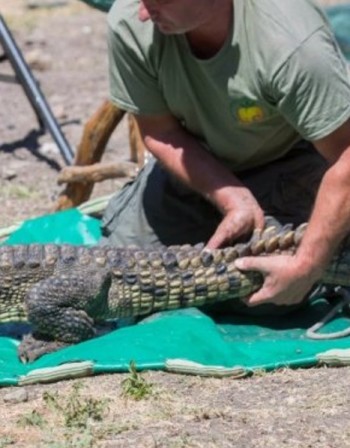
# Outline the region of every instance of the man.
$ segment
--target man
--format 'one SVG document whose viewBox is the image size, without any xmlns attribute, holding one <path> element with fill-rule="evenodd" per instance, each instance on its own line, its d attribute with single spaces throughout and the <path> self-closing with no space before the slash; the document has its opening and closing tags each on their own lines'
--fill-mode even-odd
<svg viewBox="0 0 350 448">
<path fill-rule="evenodd" d="M 309 226 L 296 255 L 281 255 L 264 258 L 251 257 L 238 260 L 236 264 L 240 270 L 259 270 L 265 277 L 264 286 L 247 300 L 249 307 L 269 303 L 279 305 L 297 305 L 320 278 L 333 253 L 350 228 L 350 75 L 321 10 L 309 0 L 140 0 L 117 0 L 109 15 L 111 98 L 118 106 L 136 115 L 145 144 L 157 161 L 147 165 L 138 178 L 111 201 L 103 220 L 103 230 L 106 237 L 114 244 L 137 244 L 145 247 L 205 241 L 208 248 L 217 248 L 250 234 L 254 228 L 263 228 L 266 224 L 309 221 Z"/>
</svg>

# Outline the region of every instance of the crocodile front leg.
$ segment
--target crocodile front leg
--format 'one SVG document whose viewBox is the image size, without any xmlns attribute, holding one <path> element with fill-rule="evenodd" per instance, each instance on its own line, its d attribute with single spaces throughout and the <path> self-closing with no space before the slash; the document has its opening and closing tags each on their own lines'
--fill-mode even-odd
<svg viewBox="0 0 350 448">
<path fill-rule="evenodd" d="M 56 274 L 34 285 L 26 296 L 26 306 L 29 320 L 33 326 L 33 334 L 28 337 L 24 338 L 19 348 L 19 356 L 24 361 L 32 361 L 44 354 L 57 350 L 65 346 L 83 341 L 96 335 L 95 320 L 90 317 L 98 318 L 97 310 L 103 313 L 110 283 L 108 274 L 101 272 L 86 272 L 78 274 L 74 273 Z"/>
<path fill-rule="evenodd" d="M 70 344 L 53 340 L 46 340 L 44 335 L 37 334 L 33 333 L 24 336 L 18 348 L 18 357 L 23 363 L 27 363 L 32 362 L 44 355 L 50 353 L 54 352 L 65 347 L 69 346 Z"/>
</svg>

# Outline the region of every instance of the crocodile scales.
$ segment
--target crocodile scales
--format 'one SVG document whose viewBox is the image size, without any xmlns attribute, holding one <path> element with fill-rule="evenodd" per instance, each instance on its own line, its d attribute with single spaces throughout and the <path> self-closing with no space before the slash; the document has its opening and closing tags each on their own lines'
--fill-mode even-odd
<svg viewBox="0 0 350 448">
<path fill-rule="evenodd" d="M 59 346 L 78 342 L 95 336 L 97 323 L 108 319 L 149 314 L 156 311 L 211 304 L 230 299 L 242 299 L 249 296 L 262 285 L 263 278 L 259 272 L 241 272 L 235 266 L 236 257 L 251 255 L 267 255 L 276 253 L 295 252 L 302 238 L 306 225 L 302 225 L 294 231 L 288 226 L 277 232 L 275 228 L 269 228 L 262 232 L 255 232 L 249 242 L 222 249 L 208 251 L 201 246 L 173 246 L 156 251 L 150 251 L 133 248 L 117 248 L 110 246 L 89 247 L 66 245 L 17 245 L 0 247 L 0 323 L 12 321 L 29 321 L 33 326 L 36 337 L 35 342 L 43 340 L 46 345 L 51 340 Z M 327 284 L 350 286 L 350 251 L 346 250 L 347 240 L 333 259 L 325 273 L 322 282 Z M 32 349 L 31 342 L 24 341 L 23 357 L 31 360 L 45 352 L 56 349 L 51 347 L 33 355 L 29 353 Z"/>
</svg>

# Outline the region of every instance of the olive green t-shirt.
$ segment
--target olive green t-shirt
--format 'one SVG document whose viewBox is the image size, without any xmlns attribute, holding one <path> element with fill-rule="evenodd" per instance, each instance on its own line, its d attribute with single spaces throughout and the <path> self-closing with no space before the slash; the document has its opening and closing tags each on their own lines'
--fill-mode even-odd
<svg viewBox="0 0 350 448">
<path fill-rule="evenodd" d="M 191 51 L 185 35 L 162 35 L 151 21 L 141 22 L 138 18 L 139 0 L 117 0 L 108 15 L 111 100 L 123 109 L 136 114 L 173 114 L 191 134 L 197 136 L 204 146 L 235 171 L 251 168 L 281 157 L 301 138 L 312 141 L 323 138 L 336 129 L 350 117 L 350 73 L 330 30 L 327 20 L 319 7 L 310 0 L 234 0 L 234 11 L 232 31 L 221 50 L 213 57 L 205 60 L 195 57 Z"/>
</svg>

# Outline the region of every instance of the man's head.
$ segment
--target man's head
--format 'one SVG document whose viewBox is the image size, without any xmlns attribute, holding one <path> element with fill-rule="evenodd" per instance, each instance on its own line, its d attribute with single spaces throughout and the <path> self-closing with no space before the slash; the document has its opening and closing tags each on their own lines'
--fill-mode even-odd
<svg viewBox="0 0 350 448">
<path fill-rule="evenodd" d="M 152 20 L 162 33 L 167 34 L 183 34 L 196 29 L 211 22 L 214 12 L 217 11 L 218 4 L 222 3 L 222 0 L 141 0 L 139 10 L 139 19 L 142 21 Z"/>
</svg>

